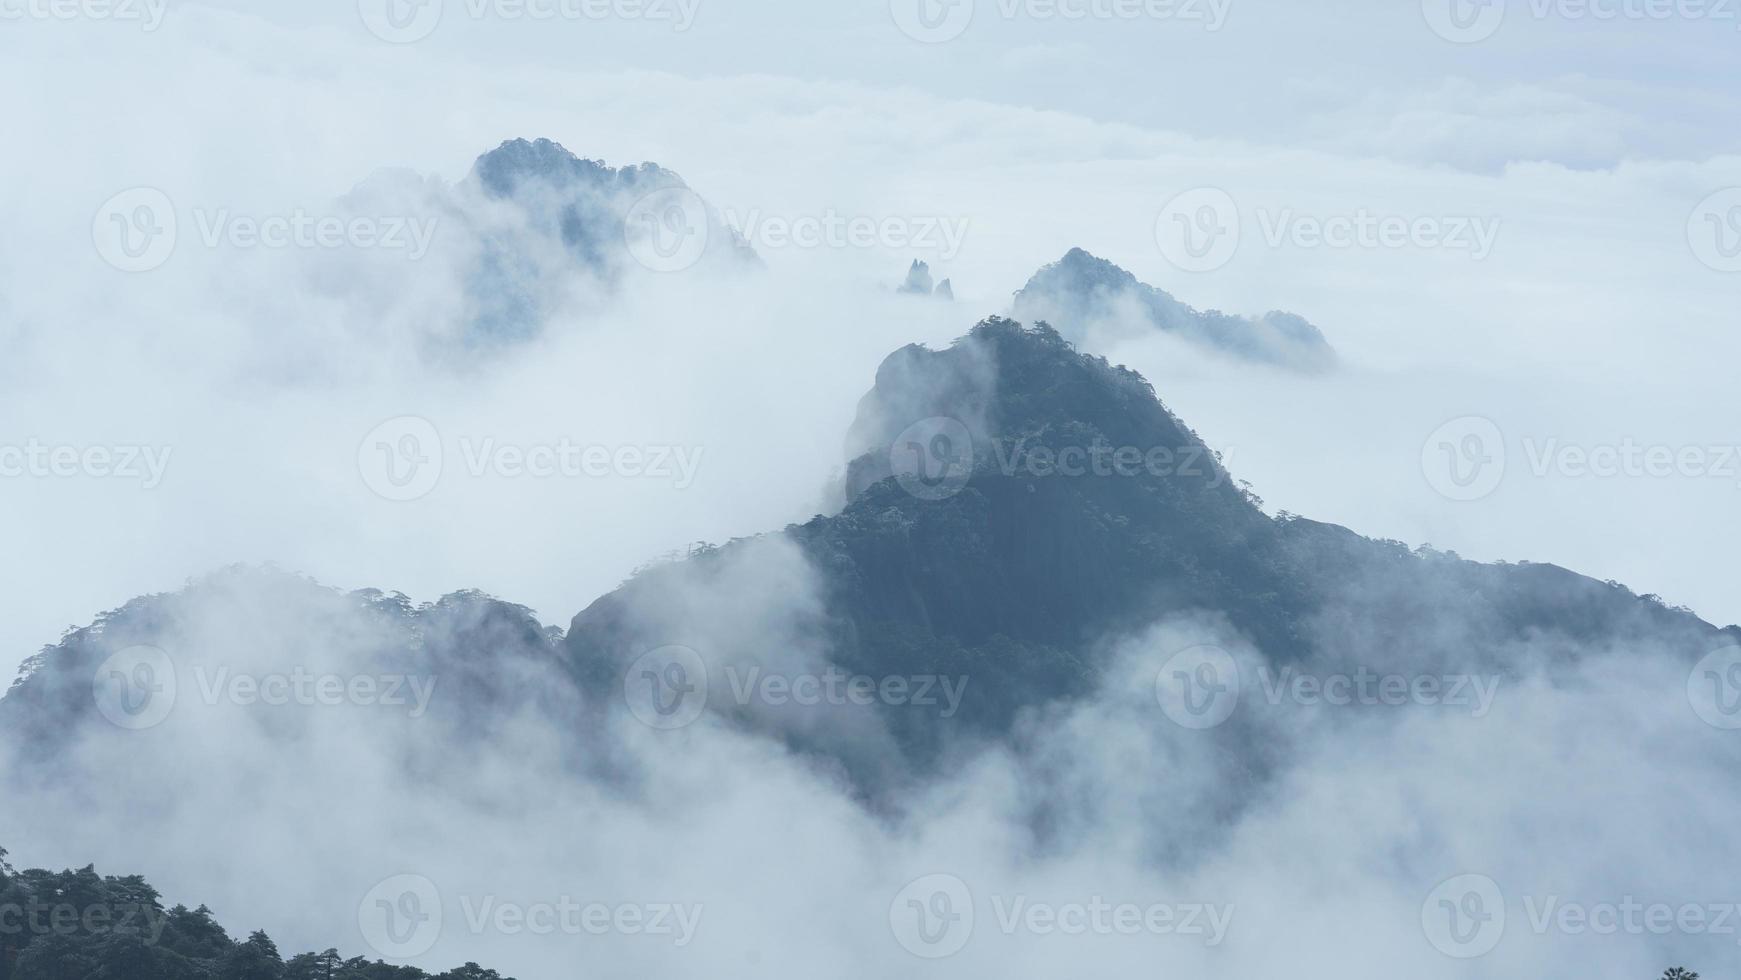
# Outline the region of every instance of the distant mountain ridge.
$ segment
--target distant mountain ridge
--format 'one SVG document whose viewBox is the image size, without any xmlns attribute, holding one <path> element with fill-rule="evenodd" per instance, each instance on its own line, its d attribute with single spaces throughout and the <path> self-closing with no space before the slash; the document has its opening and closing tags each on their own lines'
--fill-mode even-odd
<svg viewBox="0 0 1741 980">
<path fill-rule="evenodd" d="M 699 252 L 683 256 L 686 262 L 727 261 L 757 265 L 754 249 L 675 173 L 651 162 L 614 168 L 596 160 L 581 158 L 552 140 L 510 139 L 477 159 L 468 178 L 493 199 L 518 203 L 539 226 L 554 232 L 584 263 L 603 268 L 622 262 L 624 246 L 639 260 L 638 248 L 655 246 L 641 241 L 638 235 L 692 235 L 701 239 Z M 676 264 L 658 262 L 657 250 L 647 254 L 654 266 Z M 636 227 L 643 221 L 654 227 Z"/>
<path fill-rule="evenodd" d="M 558 310 L 581 322 L 604 311 L 620 297 L 675 275 L 730 276 L 762 269 L 761 258 L 721 214 L 676 173 L 652 162 L 618 167 L 578 156 L 550 139 L 511 139 L 477 157 L 466 175 L 455 182 L 402 170 L 378 170 L 347 193 L 337 206 L 350 213 L 403 215 L 430 231 L 427 252 L 412 262 L 381 260 L 393 255 L 368 256 L 370 264 L 317 267 L 308 288 L 354 290 L 362 302 L 377 303 L 372 293 L 395 290 L 397 282 L 435 273 L 451 282 L 452 298 L 415 318 L 431 353 L 454 354 L 513 344 L 541 334 Z"/>
<path fill-rule="evenodd" d="M 930 296 L 945 300 L 953 300 L 954 296 L 951 281 L 946 278 L 934 284 L 929 264 L 916 258 L 912 263 L 905 279 L 897 291 L 904 294 Z"/>
<path fill-rule="evenodd" d="M 1318 328 L 1296 314 L 1274 311 L 1255 317 L 1233 316 L 1215 310 L 1198 311 L 1168 293 L 1138 280 L 1133 274 L 1082 249 L 1074 247 L 1058 261 L 1041 268 L 1014 297 L 1011 316 L 1020 321 L 1049 323 L 1071 342 L 1082 344 L 1093 328 L 1136 325 L 1171 333 L 1233 357 L 1311 372 L 1327 370 L 1335 365 L 1337 356 Z"/>
<path fill-rule="evenodd" d="M 990 318 L 945 350 L 906 346 L 885 359 L 849 433 L 848 504 L 838 513 L 650 567 L 580 611 L 565 634 L 541 626 L 526 609 L 468 592 L 423 607 L 373 591 L 344 595 L 291 577 L 237 571 L 171 596 L 142 598 L 48 650 L 0 702 L 0 737 L 52 759 L 68 730 L 90 720 L 92 672 L 118 645 L 150 643 L 172 650 L 184 611 L 215 604 L 241 623 L 263 614 L 309 636 L 238 641 L 316 649 L 356 616 L 373 625 L 343 630 L 372 666 L 448 677 L 431 719 L 477 736 L 530 709 L 571 735 L 567 754 L 583 770 L 615 765 L 603 720 L 622 712 L 631 666 L 654 650 L 687 647 L 714 670 L 796 651 L 860 675 L 971 677 L 973 686 L 951 718 L 879 707 L 839 728 L 787 712 L 737 708 L 719 695 L 706 708 L 838 768 L 869 797 L 884 798 L 932 772 L 960 745 L 1007 738 L 1025 711 L 1085 694 L 1100 680 L 1109 644 L 1171 617 L 1214 616 L 1279 665 L 1442 672 L 1478 669 L 1503 675 L 1575 663 L 1595 651 L 1659 650 L 1691 662 L 1741 631 L 1719 630 L 1684 611 L 1548 564 L 1481 564 L 1293 516 L 1270 517 L 1139 374 L 1077 351 L 1056 330 Z M 1127 462 L 1126 466 L 1059 466 L 1073 457 Z M 1251 766 L 1262 772 L 1262 748 L 1248 745 Z"/>
<path fill-rule="evenodd" d="M 513 139 L 478 157 L 463 187 L 471 187 L 514 219 L 491 210 L 476 209 L 470 219 L 483 244 L 479 264 L 468 285 L 479 335 L 509 339 L 534 333 L 555 300 L 569 291 L 573 279 L 596 281 L 608 293 L 630 273 L 673 274 L 694 270 L 747 271 L 761 267 L 753 247 L 675 173 L 651 162 L 614 169 L 600 161 L 582 158 L 549 139 Z M 570 262 L 552 266 L 548 257 L 552 245 L 566 254 Z"/>
</svg>

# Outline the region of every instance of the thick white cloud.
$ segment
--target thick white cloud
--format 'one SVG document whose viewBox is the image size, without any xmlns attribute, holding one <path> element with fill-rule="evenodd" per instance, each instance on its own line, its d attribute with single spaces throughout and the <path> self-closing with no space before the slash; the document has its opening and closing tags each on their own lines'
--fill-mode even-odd
<svg viewBox="0 0 1741 980">
<path fill-rule="evenodd" d="M 1275 508 L 1483 558 L 1552 560 L 1733 622 L 1736 477 L 1533 477 L 1529 446 L 1733 445 L 1736 277 L 1700 265 L 1686 235 L 1698 202 L 1741 181 L 1733 103 L 1733 33 L 1702 24 L 1510 22 L 1491 42 L 1460 49 L 1430 35 L 1414 4 L 1274 4 L 1236 2 L 1221 33 L 984 19 L 955 43 L 926 48 L 899 35 L 883 5 L 707 4 L 689 33 L 653 24 L 450 22 L 426 42 L 393 48 L 364 33 L 352 5 L 173 4 L 163 27 L 25 21 L 0 30 L 0 77 L 10 101 L 0 236 L 0 445 L 145 446 L 172 451 L 161 487 L 120 479 L 0 479 L 10 559 L 0 569 L 0 664 L 10 665 L 101 610 L 235 561 L 276 561 L 341 586 L 401 589 L 420 599 L 475 586 L 530 605 L 557 625 L 657 553 L 769 529 L 825 509 L 855 403 L 884 354 L 913 340 L 941 344 L 1004 305 L 1034 268 L 1082 245 L 1204 309 L 1297 311 L 1322 326 L 1347 368 L 1310 380 L 1209 360 L 1161 339 L 1124 342 L 1105 353 L 1140 370 Z M 520 810 L 433 818 L 394 850 L 364 815 L 403 811 L 394 785 L 347 810 L 291 793 L 222 840 L 205 824 L 161 828 L 163 866 L 141 868 L 175 897 L 224 903 L 233 929 L 268 924 L 286 942 L 336 942 L 358 889 L 409 866 L 486 893 L 511 868 L 518 902 L 586 889 L 650 901 L 707 901 L 706 927 L 691 957 L 613 943 L 611 962 L 677 975 L 890 974 L 913 968 L 876 923 L 907 879 L 945 870 L 990 893 L 1072 902 L 1103 890 L 1239 903 L 1234 928 L 1259 922 L 1270 940 L 1224 947 L 1092 944 L 1097 961 L 1253 976 L 1327 963 L 1339 974 L 1458 974 L 1421 942 L 1414 909 L 1440 877 L 1489 868 L 1511 894 L 1733 900 L 1709 874 L 1734 863 L 1713 827 L 1733 809 L 1716 767 L 1734 748 L 1687 724 L 1672 667 L 1596 663 L 1575 683 L 1527 681 L 1482 722 L 1408 713 L 1385 739 L 1307 718 L 1283 789 L 1229 826 L 1210 828 L 1173 793 L 1182 784 L 1210 797 L 1221 772 L 1123 689 L 1058 713 L 1037 757 L 1075 759 L 1073 792 L 1108 809 L 1067 814 L 1092 842 L 1022 862 L 1028 828 L 1007 816 L 1058 776 L 991 754 L 891 827 L 768 744 L 721 731 L 671 747 L 626 723 L 617 735 L 657 772 L 652 808 L 582 785 L 541 796 L 536 757 L 500 777 Z M 323 213 L 380 167 L 406 168 L 452 184 L 479 153 L 512 136 L 547 136 L 615 164 L 654 159 L 739 216 L 967 222 L 962 249 L 945 257 L 929 243 L 807 249 L 755 241 L 770 269 L 738 283 L 655 280 L 608 301 L 583 288 L 539 341 L 465 365 L 421 356 L 418 338 L 455 329 L 466 241 L 437 235 L 431 258 L 203 246 L 197 216 Z M 657 478 L 467 476 L 467 448 L 564 441 L 700 449 L 692 485 Z M 92 218 L 106 198 L 142 184 L 167 193 L 182 220 L 176 254 L 155 272 L 118 273 L 92 248 Z M 410 414 L 435 424 L 446 451 L 441 484 L 415 503 L 381 500 L 358 474 L 359 444 L 383 420 Z M 1155 216 L 1180 191 L 1223 188 L 1241 208 L 1241 248 L 1222 269 L 1192 275 L 1170 267 L 1155 240 Z M 1489 417 L 1508 440 L 1505 482 L 1476 503 L 1443 499 L 1420 471 L 1423 443 L 1448 418 Z M 1497 221 L 1491 249 L 1308 247 L 1293 236 L 1302 225 L 1358 216 Z M 1590 976 L 1650 975 L 1671 951 L 1522 936 L 1501 951 L 1507 973 L 1576 963 Z M 141 850 L 101 820 L 5 842 L 29 862 L 122 865 Z M 1082 944 L 998 937 L 989 906 L 962 964 L 989 974 L 1074 966 Z M 233 873 L 236 855 L 309 836 L 322 843 L 279 905 Z M 1222 847 L 1185 870 L 1150 872 L 1154 820 L 1179 833 L 1225 831 Z M 528 972 L 573 950 L 482 939 L 436 950 Z M 954 281 L 956 305 L 911 301 L 886 292 L 915 256 Z M 337 778 L 311 762 L 284 773 L 339 796 L 384 773 L 361 757 Z M 491 845 L 465 855 L 440 845 L 459 836 Z"/>
</svg>

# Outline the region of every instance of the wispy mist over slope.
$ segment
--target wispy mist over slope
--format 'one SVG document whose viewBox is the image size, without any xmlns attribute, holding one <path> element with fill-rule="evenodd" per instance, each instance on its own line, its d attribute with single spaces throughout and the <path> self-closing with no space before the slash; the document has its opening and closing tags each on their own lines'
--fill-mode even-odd
<svg viewBox="0 0 1741 980">
<path fill-rule="evenodd" d="M 1310 372 L 1326 370 L 1335 364 L 1335 353 L 1318 328 L 1295 314 L 1275 311 L 1250 318 L 1196 310 L 1111 263 L 1074 247 L 1062 259 L 1041 268 L 1014 297 L 1012 316 L 1019 320 L 1048 322 L 1076 343 L 1092 343 L 1153 330 L 1177 334 L 1192 342 L 1237 358 Z"/>
<path fill-rule="evenodd" d="M 517 607 L 469 593 L 423 607 L 375 591 L 345 594 L 275 570 L 229 570 L 171 596 L 143 598 L 68 639 L 0 703 L 12 787 L 38 803 L 16 820 L 14 850 L 42 864 L 90 858 L 138 867 L 163 885 L 211 896 L 236 923 L 262 922 L 304 947 L 348 935 L 352 951 L 428 963 L 486 961 L 514 975 L 544 975 L 578 959 L 597 969 L 739 976 L 777 968 L 851 977 L 900 970 L 949 948 L 951 969 L 986 975 L 1080 960 L 1217 970 L 1454 976 L 1464 941 L 1422 927 L 1440 883 L 1473 873 L 1497 887 L 1513 917 L 1487 963 L 1622 977 L 1670 960 L 1726 957 L 1727 939 L 1680 929 L 1608 949 L 1551 917 L 1531 928 L 1540 903 L 1722 903 L 1725 825 L 1735 748 L 1698 694 L 1704 669 L 1738 638 L 1652 601 L 1548 566 L 1481 566 L 1259 511 L 1137 375 L 1074 352 L 1055 333 L 992 320 L 946 351 L 901 350 L 885 364 L 852 438 L 885 473 L 854 466 L 854 497 L 839 514 L 651 569 L 584 611 L 564 635 Z M 486 910 L 554 907 L 598 903 L 640 924 L 529 933 Z M 367 912 L 382 886 L 442 910 L 441 924 L 388 934 Z M 962 451 L 907 458 L 905 413 L 961 425 Z M 906 896 L 975 910 L 942 926 L 911 919 Z M 1384 955 L 1351 965 L 1339 951 L 1358 939 Z M 1167 469 L 1121 448 L 1171 449 Z M 99 789 L 113 805 L 95 813 L 78 802 Z M 271 860 L 281 848 L 305 856 L 291 869 Z M 1593 867 L 1591 848 L 1627 855 Z"/>
<path fill-rule="evenodd" d="M 842 5 L 779 0 L 305 0 L 0 0 L 0 81 L 13 91 L 0 173 L 0 573 L 0 717 L 0 980 L 489 980 L 584 976 L 1549 976 L 1717 978 L 1741 965 L 1731 826 L 1741 698 L 1736 502 L 1741 208 L 1734 11 L 1715 3 L 908 0 Z"/>
</svg>

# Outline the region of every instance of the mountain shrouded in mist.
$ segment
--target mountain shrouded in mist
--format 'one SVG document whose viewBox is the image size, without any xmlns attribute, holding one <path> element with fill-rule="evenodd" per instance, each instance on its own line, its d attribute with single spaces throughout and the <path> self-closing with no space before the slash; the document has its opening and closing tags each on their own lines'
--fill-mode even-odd
<svg viewBox="0 0 1741 980">
<path fill-rule="evenodd" d="M 627 272 L 675 273 L 697 268 L 736 272 L 760 267 L 755 251 L 680 176 L 653 163 L 617 168 L 577 156 L 553 141 L 514 139 L 479 157 L 466 184 L 481 190 L 487 205 L 472 207 L 481 253 L 470 294 L 477 305 L 477 327 L 485 336 L 513 338 L 537 327 L 577 274 L 593 277 L 609 289 Z M 551 254 L 567 256 L 571 263 L 550 265 Z"/>
<path fill-rule="evenodd" d="M 429 346 L 470 351 L 526 341 L 542 334 L 553 317 L 581 320 L 596 317 L 626 291 L 646 289 L 660 277 L 683 274 L 734 276 L 763 268 L 755 250 L 679 175 L 652 162 L 618 167 L 577 156 L 551 139 L 511 139 L 478 157 L 467 175 L 456 181 L 399 170 L 380 171 L 366 178 L 338 203 L 345 214 L 400 214 L 427 236 L 409 262 L 376 260 L 361 268 L 314 263 L 304 287 L 320 295 L 334 290 L 368 298 L 372 289 L 411 291 L 428 276 L 444 285 L 443 300 L 408 325 Z"/>
<path fill-rule="evenodd" d="M 491 199 L 513 203 L 526 211 L 543 231 L 556 235 L 582 264 L 606 269 L 620 262 L 625 247 L 655 271 L 676 271 L 702 261 L 736 262 L 752 268 L 757 262 L 753 249 L 676 174 L 654 163 L 614 168 L 599 161 L 581 158 L 549 139 L 513 139 L 477 158 L 470 177 Z"/>
<path fill-rule="evenodd" d="M 893 711 L 864 730 L 833 731 L 774 712 L 737 711 L 736 720 L 842 766 L 868 793 L 886 792 L 898 773 L 924 772 L 956 739 L 1000 738 L 1026 708 L 1089 691 L 1097 682 L 1107 643 L 1171 616 L 1212 612 L 1276 663 L 1365 664 L 1418 670 L 1479 662 L 1503 674 L 1548 651 L 1571 662 L 1581 650 L 1647 645 L 1696 654 L 1722 639 L 1717 629 L 1682 611 L 1550 565 L 1479 564 L 1293 516 L 1270 517 L 1138 374 L 1077 351 L 1054 330 L 993 318 L 947 349 L 903 348 L 885 360 L 848 436 L 847 504 L 841 512 L 653 566 L 577 614 L 565 636 L 538 624 L 526 610 L 473 593 L 421 607 L 372 591 L 346 595 L 270 570 L 226 572 L 180 593 L 136 600 L 37 656 L 0 705 L 0 724 L 11 738 L 52 756 L 82 719 L 98 719 L 90 697 L 92 673 L 113 650 L 142 643 L 175 651 L 190 608 L 217 608 L 257 629 L 271 596 L 272 620 L 305 633 L 273 644 L 340 646 L 379 671 L 414 671 L 443 678 L 443 695 L 429 711 L 456 731 L 482 734 L 500 726 L 503 710 L 591 715 L 622 698 L 625 671 L 648 650 L 693 649 L 709 672 L 766 661 L 771 634 L 788 655 L 866 675 L 961 674 L 974 680 L 949 723 Z M 576 745 L 583 767 L 602 763 L 600 745 Z M 791 579 L 765 588 L 750 585 L 772 566 Z"/>
<path fill-rule="evenodd" d="M 1067 339 L 1080 344 L 1094 331 L 1103 329 L 1121 333 L 1137 329 L 1159 329 L 1234 357 L 1306 371 L 1322 371 L 1336 364 L 1336 354 L 1316 327 L 1296 314 L 1274 311 L 1255 317 L 1229 315 L 1216 310 L 1198 311 L 1159 289 L 1138 280 L 1132 273 L 1078 248 L 1071 249 L 1061 260 L 1041 268 L 1015 296 L 1012 317 L 1024 321 L 1045 321 L 1060 330 Z"/>
<path fill-rule="evenodd" d="M 935 283 L 928 263 L 915 259 L 910 266 L 907 274 L 901 285 L 897 288 L 897 292 L 908 295 L 929 296 L 945 300 L 953 300 L 954 296 L 951 280 L 946 278 Z"/>
<path fill-rule="evenodd" d="M 757 795 L 812 785 L 831 821 L 902 821 L 930 812 L 940 788 L 997 764 L 1015 767 L 1005 816 L 1038 854 L 1091 846 L 1105 835 L 1082 824 L 1126 813 L 1076 810 L 1073 779 L 1136 779 L 1145 815 L 1160 806 L 1167 823 L 1141 826 L 1129 859 L 1182 875 L 1228 846 L 1226 827 L 1266 819 L 1285 787 L 1318 764 L 1309 746 L 1402 722 L 1381 703 L 1351 705 L 1355 724 L 1312 726 L 1254 702 L 1206 733 L 1154 698 L 1117 695 L 1134 655 L 1168 663 L 1213 646 L 1242 675 L 1477 677 L 1463 696 L 1483 718 L 1499 685 L 1579 690 L 1618 661 L 1672 676 L 1741 632 L 1548 564 L 1479 564 L 1293 516 L 1271 517 L 1137 373 L 1078 351 L 1052 328 L 992 318 L 946 349 L 902 348 L 884 360 L 847 436 L 846 504 L 839 512 L 653 565 L 580 611 L 566 632 L 542 625 L 527 609 L 471 592 L 420 605 L 373 589 L 346 593 L 273 569 L 229 568 L 173 594 L 141 597 L 42 651 L 0 702 L 0 774 L 7 797 L 37 801 L 18 824 L 25 836 L 61 835 L 75 848 L 116 848 L 119 829 L 78 802 L 100 792 L 120 818 L 166 847 L 213 847 L 223 868 L 242 860 L 288 889 L 273 908 L 300 946 L 397 955 L 391 938 L 345 930 L 346 903 L 413 867 L 446 902 L 455 946 L 436 948 L 445 963 L 474 959 L 526 977 L 529 948 L 467 944 L 457 913 L 501 892 L 579 865 L 600 873 L 596 850 L 643 822 L 744 800 L 736 781 L 757 779 Z M 175 889 L 231 880 L 186 857 L 145 869 Z M 1131 739 L 1169 761 L 1102 772 L 1101 741 Z M 283 833 L 313 864 L 292 876 L 249 841 Z M 710 893 L 681 848 L 659 896 Z M 197 818 L 216 809 L 249 815 L 217 831 Z M 780 851 L 812 861 L 840 855 L 781 840 Z M 1214 667 L 1206 661 L 1153 673 L 1151 685 Z M 245 888 L 212 896 L 219 910 L 257 901 Z M 595 838 L 593 824 L 626 811 L 633 820 Z M 1335 751 L 1374 752 L 1370 742 L 1331 741 Z M 392 831 L 371 827 L 373 813 L 392 813 Z M 93 954 L 73 943 L 57 963 Z"/>
</svg>

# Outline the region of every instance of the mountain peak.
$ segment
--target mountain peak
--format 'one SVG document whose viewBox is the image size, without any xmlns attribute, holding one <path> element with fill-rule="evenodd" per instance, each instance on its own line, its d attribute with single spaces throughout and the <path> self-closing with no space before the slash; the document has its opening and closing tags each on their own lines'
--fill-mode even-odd
<svg viewBox="0 0 1741 980">
<path fill-rule="evenodd" d="M 849 438 L 848 493 L 852 498 L 899 471 L 904 461 L 898 457 L 915 429 L 948 431 L 970 439 L 972 469 L 1017 476 L 1051 469 L 1058 457 L 1127 449 L 1148 457 L 1151 453 L 1190 456 L 1196 465 L 1134 475 L 1219 486 L 1247 507 L 1208 447 L 1160 402 L 1151 386 L 1139 373 L 1078 349 L 1047 323 L 1026 326 L 1011 319 L 991 316 L 950 347 L 938 351 L 912 344 L 893 353 L 879 367 L 873 389 L 862 399 Z"/>
<path fill-rule="evenodd" d="M 928 263 L 918 259 L 914 259 L 902 284 L 895 289 L 898 293 L 910 295 L 931 296 L 946 300 L 954 300 L 952 284 L 947 278 L 935 283 Z"/>
<path fill-rule="evenodd" d="M 1140 281 L 1134 274 L 1081 248 L 1071 248 L 1062 258 L 1039 269 L 1013 298 L 1012 315 L 1019 319 L 1049 321 L 1071 339 L 1082 343 L 1092 335 L 1128 335 L 1134 330 L 1151 329 L 1176 334 L 1188 340 L 1243 359 L 1312 371 L 1327 369 L 1335 363 L 1335 354 L 1319 330 L 1300 316 L 1275 311 L 1256 317 L 1231 316 L 1215 310 L 1199 311 L 1166 292 Z"/>
<path fill-rule="evenodd" d="M 911 264 L 905 280 L 899 291 L 905 293 L 929 295 L 933 290 L 933 280 L 928 263 L 915 259 Z"/>
<path fill-rule="evenodd" d="M 531 140 L 517 138 L 506 141 L 475 160 L 472 175 L 491 196 L 511 196 L 524 184 L 531 181 L 542 181 L 556 186 L 589 185 L 602 188 L 614 185 L 643 186 L 649 189 L 665 186 L 686 186 L 676 174 L 651 163 L 614 168 L 599 160 L 580 157 L 559 143 L 546 138 Z"/>
<path fill-rule="evenodd" d="M 1135 276 L 1108 260 L 1099 257 L 1079 247 L 1072 247 L 1061 259 L 1044 267 L 1037 273 L 1035 279 L 1050 274 L 1054 276 L 1065 275 L 1103 275 L 1107 277 L 1136 282 Z"/>
<path fill-rule="evenodd" d="M 467 217 L 483 230 L 480 261 L 468 283 L 476 309 L 474 337 L 499 341 L 535 336 L 552 307 L 575 300 L 571 275 L 590 276 L 608 294 L 622 283 L 626 272 L 681 273 L 692 269 L 737 272 L 761 267 L 752 246 L 675 173 L 651 162 L 617 168 L 577 155 L 553 140 L 510 139 L 476 159 L 468 184 L 472 193 L 509 206 L 476 208 Z M 572 264 L 551 262 L 553 244 L 566 253 Z"/>
</svg>

